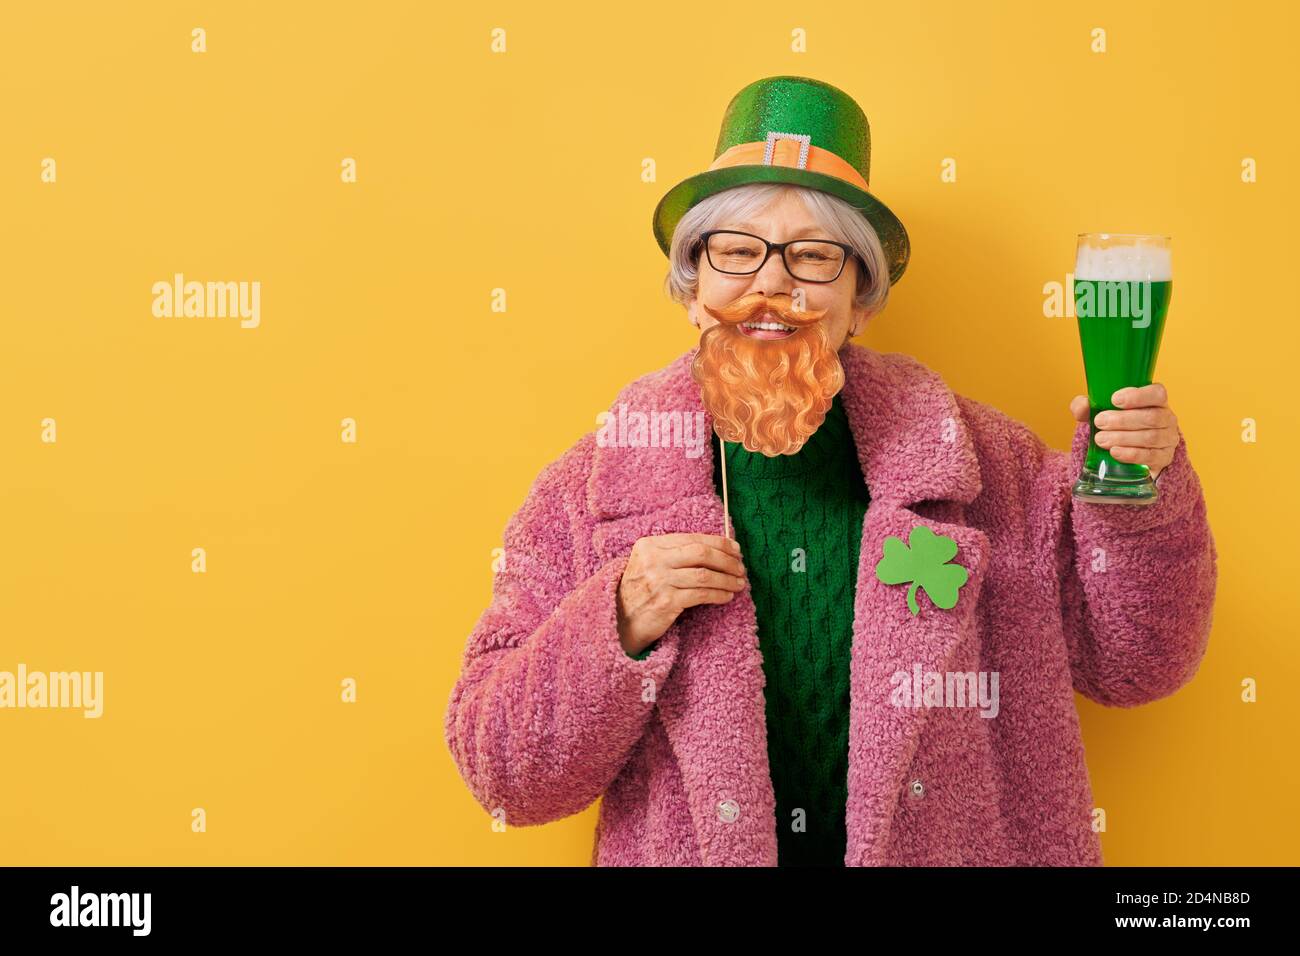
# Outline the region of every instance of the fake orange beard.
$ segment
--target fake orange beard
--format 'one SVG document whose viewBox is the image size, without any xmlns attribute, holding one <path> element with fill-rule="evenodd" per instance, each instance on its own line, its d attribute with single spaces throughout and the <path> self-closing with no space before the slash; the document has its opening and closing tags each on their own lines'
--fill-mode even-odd
<svg viewBox="0 0 1300 956">
<path fill-rule="evenodd" d="M 783 293 L 769 298 L 753 292 L 721 308 L 701 307 L 719 323 L 704 332 L 692 368 L 693 379 L 700 385 L 703 403 L 713 417 L 717 433 L 725 441 L 740 442 L 750 452 L 759 451 L 769 457 L 796 453 L 819 427 L 844 381 L 843 368 L 821 320 L 828 310 L 792 311 L 792 297 Z M 774 314 L 779 321 L 796 329 L 780 339 L 762 339 L 745 334 L 740 325 L 747 321 L 760 321 L 766 311 Z"/>
</svg>

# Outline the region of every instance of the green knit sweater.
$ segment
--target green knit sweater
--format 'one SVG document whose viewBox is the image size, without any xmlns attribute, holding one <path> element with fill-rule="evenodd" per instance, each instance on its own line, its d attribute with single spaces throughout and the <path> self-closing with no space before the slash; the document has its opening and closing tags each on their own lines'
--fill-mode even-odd
<svg viewBox="0 0 1300 956">
<path fill-rule="evenodd" d="M 797 454 L 772 458 L 727 442 L 727 476 L 733 532 L 741 546 L 756 611 L 764 671 L 769 760 L 776 802 L 779 865 L 843 865 L 846 848 L 845 820 L 849 715 L 849 664 L 862 527 L 869 496 L 841 399 L 837 394 L 823 424 Z M 722 494 L 717 440 L 713 442 L 715 488 Z M 654 644 L 633 657 L 644 659 Z"/>
</svg>

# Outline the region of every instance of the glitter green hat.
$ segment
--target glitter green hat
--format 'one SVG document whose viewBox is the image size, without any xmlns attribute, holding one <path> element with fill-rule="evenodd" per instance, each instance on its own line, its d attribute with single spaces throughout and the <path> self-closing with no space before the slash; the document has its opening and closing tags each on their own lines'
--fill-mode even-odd
<svg viewBox="0 0 1300 956">
<path fill-rule="evenodd" d="M 869 191 L 870 133 L 867 117 L 851 96 L 826 83 L 800 76 L 773 76 L 752 82 L 733 97 L 724 115 L 713 161 L 708 170 L 677 183 L 659 202 L 653 214 L 653 234 L 664 253 L 668 255 L 674 229 L 684 214 L 701 200 L 734 186 L 757 182 L 782 182 L 813 188 L 840 197 L 856 207 L 875 229 L 885 253 L 892 285 L 905 271 L 910 249 L 907 231 L 892 211 Z"/>
</svg>

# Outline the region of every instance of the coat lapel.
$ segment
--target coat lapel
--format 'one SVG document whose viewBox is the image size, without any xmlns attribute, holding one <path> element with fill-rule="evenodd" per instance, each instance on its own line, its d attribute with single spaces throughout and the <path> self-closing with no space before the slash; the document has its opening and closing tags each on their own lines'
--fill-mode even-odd
<svg viewBox="0 0 1300 956">
<path fill-rule="evenodd" d="M 977 605 L 990 546 L 984 532 L 964 525 L 963 510 L 982 490 L 978 459 L 952 393 L 936 374 L 907 355 L 881 353 L 850 343 L 839 353 L 846 374 L 842 398 L 871 498 L 863 526 L 852 648 L 846 863 L 874 865 L 886 861 L 893 812 L 903 790 L 927 709 L 896 707 L 890 702 L 895 672 L 945 671 L 959 643 L 977 640 Z M 776 865 L 776 823 L 767 746 L 763 671 L 753 599 L 747 590 L 725 605 L 703 605 L 686 610 L 674 626 L 682 643 L 671 677 L 659 693 L 656 710 L 680 765 L 704 865 Z M 598 443 L 587 489 L 588 508 L 599 519 L 592 544 L 600 561 L 628 553 L 639 536 L 677 532 L 723 532 L 722 502 L 714 491 L 711 447 L 694 456 L 662 442 L 638 447 Z M 959 547 L 954 562 L 966 567 L 970 575 L 954 609 L 938 609 L 919 591 L 920 615 L 913 617 L 905 604 L 906 586 L 881 584 L 874 572 L 888 535 L 906 539 L 917 524 L 952 538 Z M 704 423 L 703 435 L 715 441 L 712 420 L 690 375 L 695 349 L 626 388 L 610 412 L 680 412 Z"/>
</svg>

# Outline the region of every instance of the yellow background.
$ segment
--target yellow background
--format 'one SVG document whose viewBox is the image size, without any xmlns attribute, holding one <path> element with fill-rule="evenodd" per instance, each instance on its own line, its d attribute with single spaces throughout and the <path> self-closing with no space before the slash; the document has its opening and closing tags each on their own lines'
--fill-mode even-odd
<svg viewBox="0 0 1300 956">
<path fill-rule="evenodd" d="M 1296 223 L 1295 18 L 1283 4 L 726 4 L 672 3 L 559 10 L 543 4 L 88 3 L 8 4 L 0 30 L 0 209 L 4 347 L 0 391 L 0 669 L 104 670 L 105 716 L 86 721 L 79 711 L 0 711 L 0 864 L 586 864 L 596 808 L 550 826 L 495 833 L 454 769 L 441 724 L 466 637 L 491 596 L 491 552 L 538 471 L 589 430 L 621 386 L 691 347 L 693 329 L 661 289 L 666 263 L 650 232 L 651 210 L 670 185 L 708 166 L 727 101 L 764 74 L 814 75 L 854 95 L 873 125 L 872 186 L 908 226 L 914 250 L 909 270 L 860 342 L 916 355 L 959 391 L 1002 408 L 1063 450 L 1074 427 L 1066 405 L 1084 386 L 1075 324 L 1043 316 L 1043 283 L 1065 280 L 1078 231 L 1154 231 L 1173 235 L 1176 287 L 1159 367 L 1205 489 L 1220 558 L 1220 590 L 1210 651 L 1195 682 L 1173 697 L 1135 711 L 1108 710 L 1079 699 L 1096 803 L 1108 811 L 1107 864 L 1297 864 L 1294 556 L 1296 307 L 1287 296 Z M 153 318 L 151 285 L 178 272 L 193 280 L 261 281 L 261 327 L 242 330 L 235 319 Z M 342 158 L 357 158 L 359 183 L 340 182 Z M 1259 680 L 1259 703 L 1239 702 L 1245 677 Z M 191 548 L 207 548 L 208 573 L 191 573 Z M 344 677 L 359 681 L 358 703 L 339 702 Z M 1258 160 L 1258 183 L 1241 182 L 1242 158 Z M 42 158 L 57 160 L 57 184 L 40 182 Z M 207 29 L 207 53 L 190 52 L 192 28 Z M 489 52 L 492 28 L 506 29 L 507 53 Z M 193 807 L 207 809 L 207 833 L 190 832 Z M 43 418 L 57 420 L 57 444 L 39 441 Z M 357 419 L 359 442 L 340 441 L 343 418 Z M 1107 30 L 1107 53 L 1090 52 L 1092 28 Z M 944 157 L 957 160 L 957 183 L 939 181 Z M 793 29 L 807 30 L 808 53 L 790 52 Z M 1242 419 L 1258 421 L 1258 443 L 1241 441 Z M 508 312 L 489 311 L 496 287 L 507 290 Z M 658 181 L 641 182 L 645 157 L 656 160 Z"/>
</svg>

